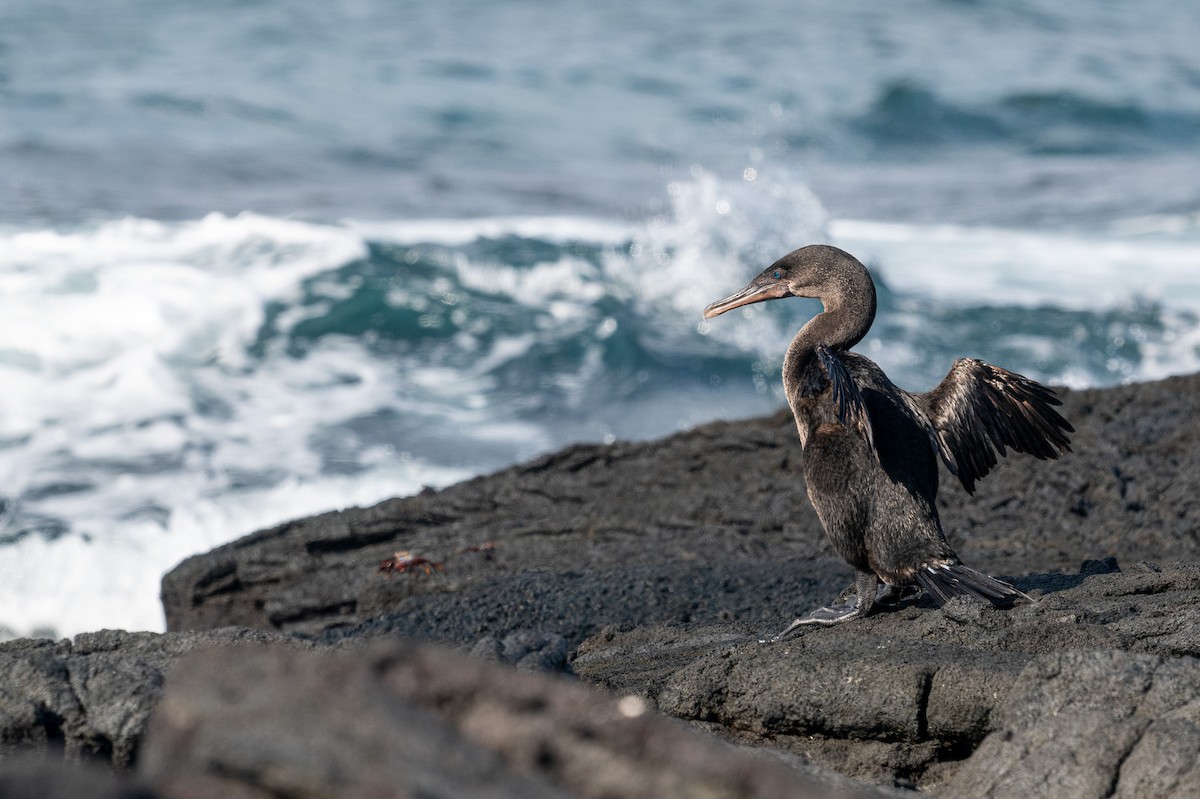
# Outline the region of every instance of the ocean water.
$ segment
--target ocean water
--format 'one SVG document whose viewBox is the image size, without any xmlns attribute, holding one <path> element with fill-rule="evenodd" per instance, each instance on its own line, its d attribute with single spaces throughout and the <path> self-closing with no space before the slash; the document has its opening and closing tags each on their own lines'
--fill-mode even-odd
<svg viewBox="0 0 1200 799">
<path fill-rule="evenodd" d="M 0 634 L 70 634 L 96 628 L 162 629 L 157 581 L 179 559 L 288 518 L 445 485 L 573 442 L 652 438 L 714 419 L 753 416 L 783 404 L 778 371 L 788 338 L 819 306 L 804 300 L 762 304 L 704 323 L 699 312 L 794 247 L 825 240 L 856 253 L 877 275 L 880 316 L 861 347 L 907 389 L 930 389 L 960 355 L 980 357 L 1053 384 L 1102 386 L 1200 370 L 1200 9 L 1184 3 L 954 2 L 950 0 L 812 5 L 668 0 L 654 4 L 355 0 L 184 4 L 7 0 L 0 14 Z"/>
</svg>

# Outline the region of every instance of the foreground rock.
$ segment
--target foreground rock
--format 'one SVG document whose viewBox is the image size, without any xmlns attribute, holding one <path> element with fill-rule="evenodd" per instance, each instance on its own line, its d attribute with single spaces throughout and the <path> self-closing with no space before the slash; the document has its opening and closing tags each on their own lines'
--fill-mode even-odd
<svg viewBox="0 0 1200 799">
<path fill-rule="evenodd" d="M 132 775 L 95 780 L 97 796 L 222 797 L 308 796 L 555 797 L 731 796 L 736 797 L 899 796 L 887 783 L 919 788 L 946 797 L 1167 797 L 1191 795 L 1200 783 L 1200 565 L 1135 564 L 1122 573 L 1112 559 L 1086 563 L 1083 574 L 1020 577 L 1017 584 L 1038 601 L 1003 612 L 962 599 L 937 610 L 924 600 L 849 625 L 807 631 L 780 644 L 762 644 L 746 624 L 609 627 L 579 646 L 571 663 L 578 677 L 608 689 L 605 693 L 560 676 L 525 672 L 439 647 L 391 639 L 343 639 L 334 644 L 242 629 L 156 635 L 107 632 L 77 638 L 75 643 L 29 642 L 0 646 L 7 681 L 1 706 L 3 751 L 51 751 L 61 744 L 72 761 L 103 759 L 133 768 Z M 27 761 L 0 766 L 0 784 L 50 797 L 77 795 L 88 774 Z M 661 715 L 677 716 L 699 729 L 689 730 Z M 861 781 L 853 784 L 830 773 L 834 768 Z"/>
<path fill-rule="evenodd" d="M 847 785 L 834 777 L 821 778 L 703 736 L 650 712 L 634 697 L 617 698 L 562 679 L 519 672 L 445 651 L 392 641 L 349 652 L 300 654 L 280 648 L 250 652 L 227 648 L 189 659 L 172 673 L 165 696 L 152 721 L 141 770 L 144 781 L 169 796 L 375 796 L 556 798 L 577 797 L 787 797 L 884 796 L 892 793 Z"/>
<path fill-rule="evenodd" d="M 17 752 L 40 755 L 61 753 L 73 761 L 98 761 L 125 768 L 134 763 L 148 716 L 161 697 L 165 672 L 182 656 L 198 649 L 234 644 L 251 647 L 273 644 L 299 649 L 311 648 L 314 644 L 289 636 L 243 628 L 165 635 L 107 630 L 78 636 L 73 641 L 21 640 L 0 643 L 0 756 Z"/>
<path fill-rule="evenodd" d="M 1025 797 L 1030 796 L 1181 796 L 1200 778 L 1200 565 L 1162 567 L 1144 563 L 1123 573 L 1030 577 L 1016 583 L 1039 601 L 1002 612 L 961 598 L 940 609 L 920 603 L 852 625 L 807 631 L 778 645 L 764 645 L 731 626 L 684 630 L 645 627 L 625 632 L 611 631 L 585 642 L 573 664 L 579 676 L 619 691 L 637 692 L 664 712 L 709 726 L 736 739 L 769 743 L 867 780 L 914 784 L 947 796 Z M 1088 564 L 1093 573 L 1116 567 L 1112 561 Z"/>
<path fill-rule="evenodd" d="M 890 797 L 896 793 L 860 785 L 796 759 L 775 758 L 724 743 L 655 714 L 638 697 L 617 697 L 560 677 L 529 673 L 407 640 L 321 647 L 287 636 L 231 628 L 207 633 L 130 634 L 111 631 L 77 638 L 75 643 L 32 642 L 29 646 L 6 645 L 0 655 L 7 680 L 0 705 L 0 795 L 40 797 L 213 797 L 488 797 L 499 799 L 594 797 L 795 797 Z M 96 760 L 129 767 L 125 774 L 98 771 Z M 58 746 L 72 763 L 63 765 Z"/>
</svg>

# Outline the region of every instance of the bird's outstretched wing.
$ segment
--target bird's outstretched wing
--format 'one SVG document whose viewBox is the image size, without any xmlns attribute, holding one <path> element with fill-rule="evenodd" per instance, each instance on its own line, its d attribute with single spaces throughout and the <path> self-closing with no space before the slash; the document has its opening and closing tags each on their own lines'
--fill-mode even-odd
<svg viewBox="0 0 1200 799">
<path fill-rule="evenodd" d="M 1070 450 L 1068 434 L 1075 430 L 1054 408 L 1062 403 L 1051 390 L 1023 376 L 975 359 L 959 359 L 939 385 L 929 393 L 910 396 L 924 411 L 933 429 L 940 454 L 950 471 L 958 477 L 967 491 L 973 494 L 975 482 L 988 474 L 1008 449 L 1032 455 L 1040 459 L 1053 459 Z"/>
<path fill-rule="evenodd" d="M 824 343 L 819 343 L 816 348 L 818 358 L 829 379 L 832 389 L 832 397 L 839 422 L 844 426 L 859 433 L 873 452 L 875 450 L 873 430 L 868 411 L 859 387 L 843 361 L 833 350 Z"/>
</svg>

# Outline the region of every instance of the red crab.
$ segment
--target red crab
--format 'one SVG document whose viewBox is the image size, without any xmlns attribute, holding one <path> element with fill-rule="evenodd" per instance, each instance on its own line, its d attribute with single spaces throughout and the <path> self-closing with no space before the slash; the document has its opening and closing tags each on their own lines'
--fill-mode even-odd
<svg viewBox="0 0 1200 799">
<path fill-rule="evenodd" d="M 392 557 L 382 561 L 378 571 L 390 574 L 394 574 L 412 570 L 421 569 L 427 576 L 435 570 L 443 570 L 443 564 L 428 559 L 422 556 L 414 556 L 410 551 L 397 551 Z"/>
</svg>

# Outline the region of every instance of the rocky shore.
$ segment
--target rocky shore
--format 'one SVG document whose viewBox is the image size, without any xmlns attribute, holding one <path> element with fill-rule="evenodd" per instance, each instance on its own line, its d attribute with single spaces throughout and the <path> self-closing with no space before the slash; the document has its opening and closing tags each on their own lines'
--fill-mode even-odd
<svg viewBox="0 0 1200 799">
<path fill-rule="evenodd" d="M 167 634 L 100 631 L 67 641 L 25 640 L 0 644 L 0 796 L 200 797 L 446 796 L 528 797 L 793 796 L 1167 797 L 1200 791 L 1200 375 L 1110 389 L 1064 392 L 1064 413 L 1077 428 L 1072 455 L 1049 463 L 1018 456 L 1003 462 L 972 497 L 946 480 L 939 503 L 946 530 L 967 564 L 1009 579 L 1037 601 L 1002 612 L 959 599 L 938 610 L 926 597 L 855 623 L 805 632 L 779 645 L 759 643 L 800 611 L 827 601 L 851 581 L 850 569 L 832 554 L 804 493 L 801 455 L 789 415 L 709 425 L 656 442 L 582 445 L 446 489 L 281 524 L 183 562 L 162 580 Z"/>
</svg>

